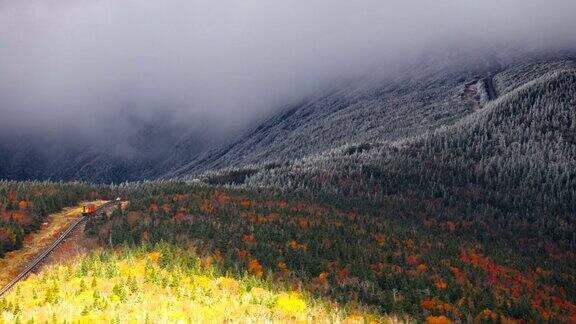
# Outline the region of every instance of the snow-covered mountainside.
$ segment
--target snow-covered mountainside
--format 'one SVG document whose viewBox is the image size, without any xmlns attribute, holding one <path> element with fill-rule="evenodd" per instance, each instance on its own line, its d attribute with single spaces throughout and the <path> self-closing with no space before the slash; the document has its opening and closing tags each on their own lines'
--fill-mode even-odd
<svg viewBox="0 0 576 324">
<path fill-rule="evenodd" d="M 234 137 L 230 135 L 216 136 L 211 132 L 181 124 L 176 126 L 169 121 L 171 117 L 142 120 L 128 116 L 117 116 L 125 124 L 123 137 L 118 139 L 111 136 L 84 141 L 71 131 L 54 137 L 45 137 L 32 134 L 3 134 L 0 138 L 0 178 L 20 180 L 29 179 L 76 180 L 104 183 L 156 179 L 194 179 L 221 169 L 244 168 L 231 178 L 235 182 L 243 182 L 245 177 L 261 169 L 274 169 L 300 159 L 313 157 L 343 147 L 358 147 L 350 150 L 362 151 L 366 147 L 423 136 L 445 126 L 453 125 L 487 107 L 488 103 L 548 73 L 574 68 L 574 55 L 570 53 L 548 53 L 507 50 L 484 54 L 465 52 L 434 53 L 415 63 L 400 67 L 383 77 L 378 73 L 337 86 L 302 100 L 270 115 L 267 119 Z"/>
<path fill-rule="evenodd" d="M 352 144 L 391 142 L 424 135 L 441 127 L 452 125 L 486 107 L 487 103 L 547 73 L 566 70 L 576 66 L 572 55 L 520 55 L 500 57 L 493 55 L 486 57 L 445 57 L 441 60 L 436 59 L 410 66 L 395 78 L 380 80 L 367 80 L 309 99 L 274 116 L 232 143 L 200 155 L 189 163 L 168 173 L 164 178 L 175 178 L 190 179 L 195 178 L 204 171 L 247 166 L 249 170 L 263 168 L 268 169 L 298 159 L 313 156 L 340 147 Z"/>
</svg>

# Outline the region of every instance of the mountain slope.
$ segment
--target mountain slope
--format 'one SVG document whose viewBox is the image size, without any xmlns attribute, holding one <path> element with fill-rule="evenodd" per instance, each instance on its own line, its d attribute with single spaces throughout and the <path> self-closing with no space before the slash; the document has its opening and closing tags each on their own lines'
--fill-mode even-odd
<svg viewBox="0 0 576 324">
<path fill-rule="evenodd" d="M 38 179 L 65 180 L 63 181 L 79 180 L 97 183 L 116 183 L 155 178 L 176 166 L 182 165 L 207 148 L 223 140 L 223 137 L 196 127 L 171 122 L 167 116 L 145 120 L 129 116 L 118 116 L 116 121 L 110 121 L 120 125 L 121 131 L 100 131 L 104 134 L 80 136 L 76 130 L 65 130 L 60 134 L 49 135 L 29 134 L 5 134 L 0 137 L 0 178 L 19 180 Z"/>
<path fill-rule="evenodd" d="M 414 65 L 403 71 L 401 76 L 383 81 L 378 79 L 366 79 L 306 100 L 300 104 L 293 106 L 267 120 L 234 142 L 222 148 L 210 151 L 193 160 L 185 166 L 170 173 L 167 177 L 181 176 L 217 168 L 255 163 L 292 160 L 352 142 L 394 139 L 416 134 L 420 134 L 445 124 L 450 124 L 473 111 L 473 106 L 464 101 L 463 93 L 466 82 L 479 79 L 474 73 L 447 63 L 434 61 Z M 480 70 L 485 74 L 497 69 L 498 63 L 493 61 L 482 61 Z"/>
<path fill-rule="evenodd" d="M 491 225 L 504 233 L 515 232 L 531 242 L 537 238 L 571 249 L 576 248 L 576 241 L 573 234 L 576 230 L 576 136 L 576 69 L 560 69 L 537 78 L 509 92 L 452 126 L 444 127 L 430 133 L 407 140 L 347 146 L 270 170 L 253 167 L 253 173 L 245 180 L 248 187 L 275 187 L 287 191 L 311 191 L 323 195 L 342 193 L 349 196 L 369 198 L 373 203 L 384 202 L 392 196 L 405 200 L 408 212 L 414 212 L 418 203 L 440 199 L 440 214 L 452 220 L 475 219 Z M 207 181 L 225 182 L 227 171 L 207 175 Z"/>
<path fill-rule="evenodd" d="M 573 56 L 557 55 L 505 53 L 501 57 L 476 54 L 447 56 L 440 59 L 436 56 L 418 64 L 407 67 L 396 78 L 380 79 L 367 79 L 307 100 L 276 115 L 228 145 L 200 155 L 181 168 L 176 168 L 164 178 L 193 178 L 204 171 L 228 167 L 238 167 L 252 164 L 281 163 L 312 155 L 344 145 L 354 143 L 390 141 L 421 135 L 440 127 L 453 124 L 481 107 L 487 102 L 540 74 L 574 66 Z"/>
<path fill-rule="evenodd" d="M 56 135 L 34 134 L 1 134 L 0 139 L 0 178 L 20 180 L 27 179 L 76 180 L 104 183 L 163 178 L 193 179 L 205 171 L 267 163 L 271 167 L 353 143 L 371 143 L 397 140 L 422 135 L 446 125 L 452 125 L 482 107 L 491 100 L 545 73 L 574 66 L 573 54 L 553 53 L 532 53 L 510 50 L 490 52 L 498 54 L 472 53 L 432 53 L 417 63 L 403 66 L 384 78 L 378 73 L 317 94 L 285 109 L 232 140 L 233 132 L 226 135 L 217 131 L 173 121 L 174 116 L 157 116 L 145 119 L 135 118 L 128 113 L 112 117 L 109 129 L 122 130 L 118 133 L 102 131 L 100 135 L 81 135 L 72 130 L 55 130 Z"/>
</svg>

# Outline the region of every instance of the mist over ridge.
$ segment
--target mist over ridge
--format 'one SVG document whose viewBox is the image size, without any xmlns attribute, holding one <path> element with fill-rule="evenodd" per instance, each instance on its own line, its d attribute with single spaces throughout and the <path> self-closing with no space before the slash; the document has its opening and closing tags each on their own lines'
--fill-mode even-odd
<svg viewBox="0 0 576 324">
<path fill-rule="evenodd" d="M 451 123 L 471 110 L 460 98 L 466 82 L 524 56 L 555 55 L 576 45 L 576 26 L 571 16 L 576 6 L 572 1 L 537 2 L 505 1 L 386 1 L 334 2 L 325 0 L 273 3 L 260 0 L 213 2 L 204 0 L 186 1 L 86 0 L 6 1 L 0 4 L 0 178 L 74 180 L 109 182 L 156 178 L 171 170 L 201 170 L 271 157 L 298 157 L 355 140 L 387 140 L 447 123 Z M 297 114 L 283 121 L 285 112 L 299 110 Z M 281 144 L 295 140 L 301 143 L 296 147 Z M 244 142 L 231 151 L 229 145 Z M 345 125 L 355 123 L 350 132 Z"/>
<path fill-rule="evenodd" d="M 223 2 L 170 0 L 161 2 L 121 1 L 114 0 L 80 1 L 53 0 L 49 1 L 4 1 L 0 6 L 0 109 L 2 130 L 52 131 L 56 128 L 72 128 L 89 136 L 114 133 L 121 135 L 126 126 L 107 122 L 116 116 L 133 115 L 146 120 L 154 120 L 159 114 L 194 128 L 209 124 L 221 129 L 240 129 L 253 120 L 338 82 L 365 74 L 377 67 L 384 73 L 391 68 L 422 55 L 427 49 L 447 47 L 481 49 L 488 45 L 510 43 L 528 48 L 552 46 L 561 47 L 576 43 L 576 25 L 571 16 L 576 10 L 576 4 L 571 1 L 441 1 L 382 1 L 338 2 L 321 0 L 304 2 L 228 1 Z"/>
</svg>

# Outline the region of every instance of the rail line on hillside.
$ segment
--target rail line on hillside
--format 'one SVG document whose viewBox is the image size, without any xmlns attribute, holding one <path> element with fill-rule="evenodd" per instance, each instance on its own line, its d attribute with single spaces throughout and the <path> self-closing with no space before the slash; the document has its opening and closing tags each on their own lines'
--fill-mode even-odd
<svg viewBox="0 0 576 324">
<path fill-rule="evenodd" d="M 91 215 L 87 216 L 82 216 L 75 220 L 54 242 L 35 258 L 25 267 L 23 271 L 0 290 L 0 298 L 4 295 L 20 281 L 27 277 L 33 270 L 37 267 L 70 235 L 79 225 L 87 220 Z M 93 215 L 98 214 L 117 203 L 117 201 L 110 201 L 97 208 Z"/>
</svg>

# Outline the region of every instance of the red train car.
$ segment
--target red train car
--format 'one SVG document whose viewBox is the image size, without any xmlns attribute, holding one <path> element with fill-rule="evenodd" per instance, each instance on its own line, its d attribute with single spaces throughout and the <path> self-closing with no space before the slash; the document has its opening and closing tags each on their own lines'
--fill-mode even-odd
<svg viewBox="0 0 576 324">
<path fill-rule="evenodd" d="M 82 216 L 83 215 L 88 215 L 94 213 L 96 210 L 96 206 L 93 204 L 88 204 L 81 207 Z"/>
</svg>

